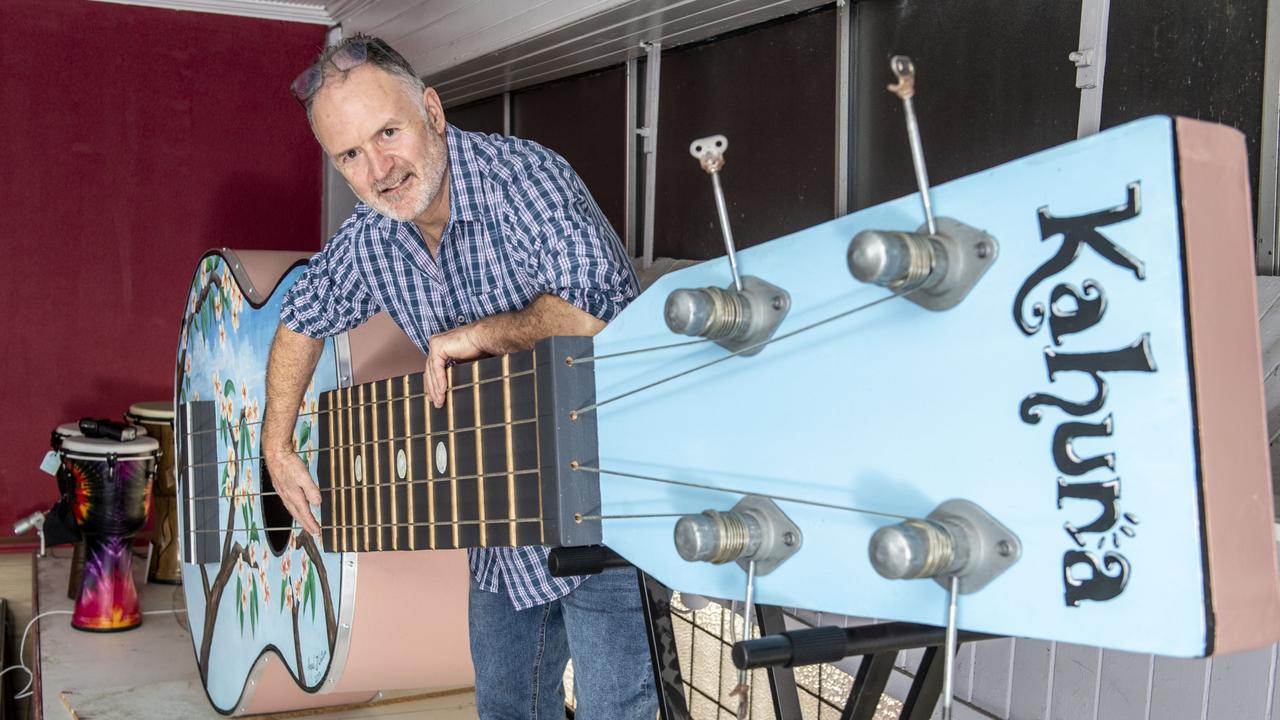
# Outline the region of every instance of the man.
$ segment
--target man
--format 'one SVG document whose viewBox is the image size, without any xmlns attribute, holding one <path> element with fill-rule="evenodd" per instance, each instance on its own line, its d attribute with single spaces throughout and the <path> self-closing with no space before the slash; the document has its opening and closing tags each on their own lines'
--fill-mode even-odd
<svg viewBox="0 0 1280 720">
<path fill-rule="evenodd" d="M 545 336 L 595 334 L 638 292 L 634 274 L 619 241 L 580 179 L 561 157 L 531 142 L 463 132 L 446 124 L 440 101 L 399 54 L 378 39 L 357 35 L 328 50 L 292 84 L 321 146 L 362 202 L 286 295 L 267 370 L 267 399 L 262 444 L 269 472 L 284 504 L 308 533 L 320 532 L 311 509 L 322 497 L 291 444 L 298 406 L 327 336 L 350 329 L 384 308 L 415 344 L 427 352 L 426 387 L 437 408 L 446 401 L 448 363 L 528 349 Z M 578 717 L 586 720 L 654 719 L 657 705 L 635 573 L 614 570 L 586 578 L 551 578 L 546 571 L 546 547 L 471 550 L 470 626 L 479 713 L 482 718 L 564 718 L 562 674 L 570 656 L 574 657 Z"/>
</svg>

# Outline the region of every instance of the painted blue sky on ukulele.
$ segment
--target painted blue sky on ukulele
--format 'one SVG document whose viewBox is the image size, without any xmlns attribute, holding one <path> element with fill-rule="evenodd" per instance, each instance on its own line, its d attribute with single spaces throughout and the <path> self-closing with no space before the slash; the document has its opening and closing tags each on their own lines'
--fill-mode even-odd
<svg viewBox="0 0 1280 720">
<path fill-rule="evenodd" d="M 327 626 L 324 597 L 327 593 L 336 608 L 339 596 L 340 566 L 337 554 L 320 553 L 321 567 L 299 545 L 298 534 L 291 534 L 282 554 L 273 553 L 264 530 L 259 456 L 260 426 L 265 399 L 265 370 L 270 343 L 278 324 L 281 297 L 303 269 L 297 267 L 286 276 L 263 306 L 255 309 L 246 299 L 222 257 L 212 254 L 202 260 L 187 301 L 186 316 L 179 348 L 181 381 L 179 401 L 214 400 L 217 411 L 219 531 L 234 517 L 233 552 L 219 564 L 207 564 L 208 592 L 199 567 L 184 563 L 184 587 L 196 656 L 201 657 L 210 603 L 217 601 L 216 618 L 208 650 L 208 692 L 215 705 L 228 710 L 238 702 L 250 668 L 264 649 L 272 646 L 303 685 L 311 688 L 322 680 L 329 664 L 329 639 L 332 628 Z M 318 394 L 335 386 L 333 343 L 327 341 L 316 374 L 304 397 L 294 441 L 314 468 L 318 456 L 315 423 Z M 225 583 L 218 594 L 218 579 Z"/>
</svg>

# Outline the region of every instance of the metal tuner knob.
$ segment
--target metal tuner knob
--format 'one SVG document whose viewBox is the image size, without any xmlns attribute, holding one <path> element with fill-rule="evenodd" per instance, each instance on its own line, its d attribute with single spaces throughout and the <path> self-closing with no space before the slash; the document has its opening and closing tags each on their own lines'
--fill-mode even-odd
<svg viewBox="0 0 1280 720">
<path fill-rule="evenodd" d="M 889 579 L 932 578 L 946 588 L 951 577 L 957 577 L 961 594 L 976 592 L 1012 566 L 1020 558 L 1020 541 L 1015 535 L 979 506 L 966 500 L 950 500 L 940 505 L 925 519 L 915 518 L 880 528 L 872 536 L 868 547 L 870 563 L 880 575 Z"/>
<path fill-rule="evenodd" d="M 851 272 L 857 280 L 896 290 L 929 289 L 938 284 L 946 274 L 947 255 L 944 247 L 927 234 L 897 231 L 867 230 L 856 234 L 848 249 L 848 263 Z"/>
<path fill-rule="evenodd" d="M 675 290 L 669 295 L 664 308 L 664 317 L 668 326 L 673 332 L 696 337 L 739 339 L 751 331 L 751 308 L 749 300 L 744 294 L 731 288 L 707 287 Z"/>
<path fill-rule="evenodd" d="M 728 511 L 709 509 L 701 513 L 682 516 L 675 524 L 674 539 L 677 552 L 685 561 L 721 564 L 733 561 L 745 569 L 750 562 L 756 562 L 756 575 L 766 575 L 800 549 L 802 542 L 801 530 L 789 519 L 773 501 L 759 496 L 747 496 Z"/>
<path fill-rule="evenodd" d="M 749 515 L 735 511 L 722 512 L 709 508 L 700 514 L 681 517 L 676 523 L 674 539 L 677 551 L 684 560 L 691 562 L 703 561 L 718 564 L 752 556 L 758 551 L 761 540 L 761 529 L 758 521 Z"/>
</svg>

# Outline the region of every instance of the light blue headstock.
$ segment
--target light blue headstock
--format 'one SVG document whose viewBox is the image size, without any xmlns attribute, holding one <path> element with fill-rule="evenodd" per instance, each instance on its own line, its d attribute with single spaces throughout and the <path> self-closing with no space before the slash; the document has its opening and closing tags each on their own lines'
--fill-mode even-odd
<svg viewBox="0 0 1280 720">
<path fill-rule="evenodd" d="M 756 601 L 851 615 L 943 624 L 946 591 L 930 580 L 886 580 L 867 561 L 871 533 L 897 520 L 856 510 L 919 518 L 953 497 L 977 503 L 1019 537 L 1022 557 L 981 591 L 961 597 L 960 628 L 1191 657 L 1225 647 L 1214 626 L 1235 590 L 1214 575 L 1215 528 L 1205 498 L 1236 498 L 1201 446 L 1215 436 L 1204 424 L 1198 394 L 1211 378 L 1199 377 L 1193 332 L 1239 315 L 1252 294 L 1251 236 L 1232 225 L 1219 238 L 1187 230 L 1192 198 L 1182 171 L 1219 162 L 1182 146 L 1171 118 L 1149 118 L 934 188 L 935 212 L 991 234 L 999 244 L 998 258 L 961 304 L 933 312 L 899 297 L 776 342 L 752 357 L 736 357 L 612 402 L 607 400 L 729 354 L 717 344 L 705 343 L 598 360 L 596 370 L 604 543 L 675 589 L 716 597 L 742 598 L 746 579 L 739 566 L 684 562 L 671 539 L 676 514 L 728 509 L 749 493 L 773 498 L 804 536 L 801 550 L 756 582 Z M 786 289 L 791 309 L 776 334 L 788 333 L 891 294 L 853 279 L 845 259 L 851 238 L 863 229 L 915 230 L 923 220 L 914 195 L 867 209 L 738 253 L 740 271 Z M 663 322 L 663 304 L 673 289 L 729 284 L 728 265 L 723 258 L 669 274 L 656 283 L 595 339 L 597 357 L 680 342 Z M 1244 454 L 1261 461 L 1241 482 L 1267 499 L 1245 520 L 1253 548 L 1270 554 L 1271 513 L 1258 375 L 1234 379 L 1252 387 L 1254 402 L 1238 409 Z M 1211 282 L 1234 288 L 1219 305 L 1189 277 L 1189 255 L 1208 251 L 1241 260 Z M 1261 602 L 1276 607 L 1275 561 L 1255 564 Z M 1256 326 L 1252 338 L 1237 332 L 1230 353 L 1257 354 Z M 1067 230 L 1062 219 L 1101 213 Z M 1100 294 L 1106 296 L 1100 317 L 1087 317 Z"/>
</svg>

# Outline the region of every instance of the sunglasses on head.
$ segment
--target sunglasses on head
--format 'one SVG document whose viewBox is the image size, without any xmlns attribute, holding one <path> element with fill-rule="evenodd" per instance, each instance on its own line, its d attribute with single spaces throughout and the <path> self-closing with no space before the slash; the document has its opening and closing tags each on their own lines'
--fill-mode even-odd
<svg viewBox="0 0 1280 720">
<path fill-rule="evenodd" d="M 378 50 L 377 41 L 356 40 L 346 45 L 334 53 L 327 61 L 335 66 L 339 71 L 346 72 L 366 62 L 371 48 Z M 324 82 L 323 62 L 316 62 L 299 74 L 290 87 L 292 93 L 300 103 L 304 103 L 318 91 Z"/>
</svg>

